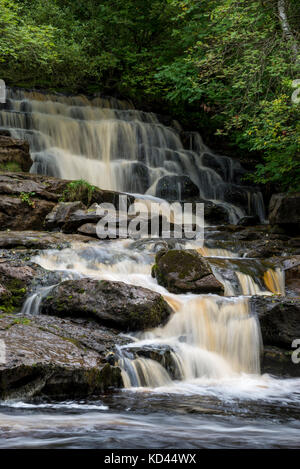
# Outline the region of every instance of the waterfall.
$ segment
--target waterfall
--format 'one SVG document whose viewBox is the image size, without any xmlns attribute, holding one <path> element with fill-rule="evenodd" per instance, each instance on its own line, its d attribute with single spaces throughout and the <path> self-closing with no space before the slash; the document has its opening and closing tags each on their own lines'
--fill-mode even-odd
<svg viewBox="0 0 300 469">
<path fill-rule="evenodd" d="M 189 382 L 199 379 L 221 379 L 232 377 L 241 372 L 259 375 L 260 369 L 261 336 L 257 318 L 250 314 L 248 299 L 239 297 L 235 300 L 224 300 L 217 301 L 212 297 L 197 297 L 184 302 L 180 310 L 176 312 L 166 326 L 139 335 L 139 342 L 129 346 L 125 346 L 127 352 L 134 349 L 138 346 L 142 349 L 144 345 L 153 347 L 166 346 L 172 350 L 170 359 L 172 363 L 173 372 L 180 380 Z M 172 377 L 162 365 L 166 365 L 163 359 L 161 364 L 154 360 L 141 357 L 131 359 L 125 356 L 121 349 L 119 364 L 122 368 L 124 387 L 155 387 L 172 385 Z"/>
<path fill-rule="evenodd" d="M 90 99 L 83 96 L 71 97 L 8 89 L 7 94 L 8 99 L 0 112 L 0 129 L 9 130 L 12 137 L 25 139 L 29 141 L 33 164 L 30 172 L 44 174 L 69 179 L 84 179 L 100 188 L 135 193 L 146 194 L 171 200 L 186 199 L 190 197 L 212 201 L 221 206 L 228 212 L 230 221 L 234 222 L 246 215 L 256 214 L 264 221 L 264 208 L 261 194 L 240 183 L 244 172 L 239 163 L 227 157 L 214 154 L 202 141 L 200 135 L 194 132 L 185 137 L 188 148 L 184 148 L 181 137 L 183 135 L 178 124 L 171 123 L 169 127 L 163 125 L 156 114 L 137 110 L 129 103 L 112 98 L 97 97 Z"/>
</svg>

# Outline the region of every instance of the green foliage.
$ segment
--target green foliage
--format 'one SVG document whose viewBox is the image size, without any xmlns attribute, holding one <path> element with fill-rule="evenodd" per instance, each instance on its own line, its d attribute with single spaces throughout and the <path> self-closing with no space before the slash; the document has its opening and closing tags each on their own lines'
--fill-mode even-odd
<svg viewBox="0 0 300 469">
<path fill-rule="evenodd" d="M 35 202 L 32 200 L 31 199 L 35 194 L 35 192 L 31 192 L 25 193 L 27 192 L 22 192 L 20 195 L 20 197 L 21 201 L 27 204 L 31 207 L 34 208 L 35 206 Z"/>
<path fill-rule="evenodd" d="M 176 34 L 184 32 L 187 42 L 184 54 L 169 64 L 163 66 L 156 76 L 167 90 L 167 98 L 181 107 L 187 101 L 207 112 L 215 130 L 215 136 L 229 140 L 236 148 L 246 152 L 252 152 L 261 160 L 252 179 L 258 183 L 276 183 L 279 189 L 288 190 L 299 190 L 300 182 L 299 166 L 300 152 L 299 141 L 300 137 L 299 116 L 300 106 L 292 103 L 291 98 L 292 93 L 291 80 L 300 77 L 300 67 L 294 63 L 294 57 L 289 43 L 283 39 L 282 31 L 278 21 L 277 2 L 245 0 L 227 0 L 200 2 L 194 0 L 172 1 L 182 9 L 176 23 L 185 25 Z M 300 13 L 299 4 L 290 1 L 289 15 L 292 19 Z M 296 38 L 300 29 L 294 31 Z"/>
<path fill-rule="evenodd" d="M 256 183 L 275 183 L 279 190 L 297 190 L 299 186 L 299 105 L 293 104 L 290 98 L 293 91 L 292 80 L 300 77 L 300 68 L 295 63 L 291 45 L 283 36 L 278 17 L 277 1 L 267 0 L 153 0 L 50 0 L 0 0 L 0 75 L 9 85 L 47 88 L 60 91 L 93 93 L 98 92 L 124 96 L 133 100 L 137 105 L 172 114 L 189 126 L 201 130 L 214 147 L 228 141 L 236 154 L 253 154 L 257 161 L 257 172 L 251 176 Z M 299 20 L 300 12 L 299 0 L 286 0 L 287 13 L 294 36 L 300 42 Z"/>
<path fill-rule="evenodd" d="M 62 196 L 59 201 L 63 202 L 82 201 L 84 204 L 88 205 L 91 203 L 94 191 L 95 191 L 95 186 L 91 185 L 85 180 L 84 179 L 73 181 L 69 183 L 64 191 Z"/>
</svg>

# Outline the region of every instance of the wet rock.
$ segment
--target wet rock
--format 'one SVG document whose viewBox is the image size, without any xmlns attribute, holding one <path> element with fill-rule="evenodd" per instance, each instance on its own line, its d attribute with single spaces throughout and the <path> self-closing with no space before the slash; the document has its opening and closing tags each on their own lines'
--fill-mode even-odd
<svg viewBox="0 0 300 469">
<path fill-rule="evenodd" d="M 35 275 L 34 269 L 28 266 L 24 265 L 24 262 L 2 259 L 0 263 L 0 283 L 1 287 L 0 296 L 0 311 L 5 312 L 12 312 L 21 308 L 25 298 L 28 288 L 32 281 Z"/>
<path fill-rule="evenodd" d="M 247 243 L 244 248 L 240 252 L 241 256 L 244 256 L 248 258 L 269 258 L 275 256 L 279 256 L 284 253 L 284 249 L 282 241 L 274 240 L 265 240 L 261 241 L 252 243 Z"/>
<path fill-rule="evenodd" d="M 6 231 L 4 232 L 0 232 L 0 249 L 11 249 L 16 248 L 35 249 L 37 250 L 55 248 L 57 249 L 69 247 L 73 241 L 86 243 L 93 240 L 93 238 L 76 234 L 66 234 L 58 232 L 56 233 L 50 233 L 42 231 Z"/>
<path fill-rule="evenodd" d="M 0 174 L 0 215 L 1 229 L 29 229 L 40 230 L 44 228 L 46 223 L 48 229 L 54 229 L 59 228 L 64 219 L 69 220 L 76 207 L 83 209 L 89 203 L 112 203 L 117 210 L 120 203 L 119 197 L 122 193 L 111 191 L 106 191 L 79 181 L 75 181 L 61 180 L 56 178 L 31 174 L 17 173 Z M 95 217 L 92 210 L 77 214 L 72 220 L 73 226 L 68 227 L 64 222 L 65 232 L 76 232 L 77 228 L 86 222 L 98 221 L 100 217 Z M 122 203 L 128 206 L 134 202 L 134 197 L 124 194 Z M 78 205 L 66 205 L 60 204 L 54 210 L 55 204 L 60 201 L 66 202 L 76 202 Z M 54 208 L 53 213 L 45 220 L 47 216 Z"/>
<path fill-rule="evenodd" d="M 168 372 L 172 379 L 176 380 L 180 380 L 183 378 L 181 370 L 176 361 L 173 349 L 169 345 L 163 344 L 153 344 L 145 345 L 131 344 L 128 346 L 122 347 L 122 354 L 127 357 L 131 359 L 138 358 L 142 357 L 156 361 L 164 367 Z"/>
<path fill-rule="evenodd" d="M 29 174 L 11 173 L 7 173 L 3 174 L 0 174 L 0 194 L 12 196 L 19 196 L 22 194 L 30 194 L 32 199 L 37 197 L 54 202 L 58 200 L 59 195 L 54 194 L 56 189 L 62 190 L 63 184 L 54 185 L 54 187 L 50 184 L 49 186 L 49 179 L 52 183 L 51 179 L 44 176 L 37 177 L 39 176 Z"/>
<path fill-rule="evenodd" d="M 76 201 L 74 202 L 61 202 L 56 205 L 50 213 L 46 216 L 45 221 L 45 228 L 49 230 L 56 229 L 60 229 L 66 222 L 70 216 L 75 212 L 79 210 L 83 210 L 87 207 L 80 201 Z"/>
<path fill-rule="evenodd" d="M 293 293 L 295 295 L 300 297 L 300 255 L 292 257 L 288 260 L 285 261 L 284 269 L 285 273 L 285 281 L 286 289 Z"/>
<path fill-rule="evenodd" d="M 199 197 L 199 189 L 188 176 L 179 176 L 167 175 L 169 176 L 164 176 L 157 182 L 155 196 L 168 200 L 187 200 L 192 198 Z"/>
<path fill-rule="evenodd" d="M 86 279 L 64 281 L 51 291 L 51 295 L 44 300 L 42 306 L 42 313 L 64 317 L 70 316 L 71 317 L 92 318 L 101 324 L 114 327 L 120 330 L 125 331 L 145 330 L 165 323 L 168 319 L 172 311 L 161 295 L 145 288 L 128 285 L 122 282 L 101 281 L 84 278 Z"/>
<path fill-rule="evenodd" d="M 101 328 L 95 323 L 92 328 L 85 324 L 79 324 L 57 318 L 14 315 L 0 316 L 0 339 L 5 342 L 6 350 L 6 360 L 4 364 L 0 364 L 0 398 L 27 398 L 31 396 L 42 395 L 53 396 L 61 398 L 70 398 L 100 393 L 114 387 L 118 388 L 122 387 L 122 381 L 120 369 L 105 362 L 105 355 L 115 343 L 122 342 L 114 331 Z"/>
<path fill-rule="evenodd" d="M 238 225 L 247 227 L 249 226 L 253 226 L 260 223 L 259 217 L 257 216 L 245 216 L 238 221 Z"/>
<path fill-rule="evenodd" d="M 78 233 L 82 235 L 85 235 L 93 237 L 98 238 L 97 231 L 97 225 L 92 223 L 86 223 L 78 228 Z"/>
<path fill-rule="evenodd" d="M 216 204 L 210 201 L 203 201 L 204 205 L 204 214 L 205 222 L 206 222 L 212 225 L 225 224 L 229 222 L 229 214 L 223 206 L 219 205 Z"/>
<path fill-rule="evenodd" d="M 26 230 L 30 229 L 37 230 L 43 230 L 44 226 L 44 218 L 52 209 L 55 203 L 45 200 L 38 199 L 35 197 L 29 196 L 28 200 L 22 200 L 21 198 L 5 196 L 0 196 L 0 220 L 1 230 L 9 229 L 14 230 Z"/>
<path fill-rule="evenodd" d="M 251 308 L 258 316 L 260 323 L 262 334 L 264 344 L 281 347 L 290 350 L 293 340 L 300 338 L 300 298 L 276 296 L 253 296 L 250 301 Z"/>
<path fill-rule="evenodd" d="M 289 231 L 293 231 L 299 233 L 300 223 L 300 192 L 297 193 L 287 194 L 286 193 L 276 194 L 273 195 L 270 201 L 269 208 L 269 221 L 271 225 L 276 225 L 283 226 Z"/>
<path fill-rule="evenodd" d="M 29 145 L 27 141 L 23 140 L 15 139 L 9 136 L 3 136 L 3 133 L 0 137 L 0 171 L 18 171 L 29 172 L 32 162 L 29 151 Z"/>
<path fill-rule="evenodd" d="M 246 190 L 244 189 L 247 187 L 242 187 L 234 184 L 231 184 L 224 186 L 224 200 L 229 203 L 233 204 L 242 208 L 247 209 L 248 205 L 248 194 Z M 249 187 L 249 192 L 253 192 L 253 189 Z"/>
<path fill-rule="evenodd" d="M 276 376 L 285 377 L 300 377 L 300 363 L 294 363 L 292 359 L 293 350 L 287 350 L 280 348 L 272 346 L 265 346 L 263 352 L 261 366 L 261 372 L 271 374 Z"/>
<path fill-rule="evenodd" d="M 156 263 L 152 269 L 152 275 L 157 279 L 158 283 L 166 288 L 173 293 L 212 293 L 224 295 L 224 287 L 216 278 L 213 274 L 210 266 L 206 259 L 201 256 L 197 251 L 191 250 L 174 250 L 166 251 L 162 250 L 157 253 L 156 258 Z"/>
<path fill-rule="evenodd" d="M 0 262 L 0 313 L 10 313 L 20 311 L 26 299 L 30 294 L 40 290 L 41 287 L 46 287 L 57 284 L 67 277 L 63 270 L 54 271 L 47 270 L 31 261 L 27 251 L 2 251 Z"/>
<path fill-rule="evenodd" d="M 62 227 L 62 231 L 66 233 L 73 233 L 77 231 L 77 229 L 86 224 L 96 224 L 103 216 L 98 213 L 96 207 L 91 209 L 85 210 L 80 209 L 75 211 L 68 216 L 65 220 L 65 222 Z M 116 217 L 113 218 L 116 219 Z"/>
</svg>

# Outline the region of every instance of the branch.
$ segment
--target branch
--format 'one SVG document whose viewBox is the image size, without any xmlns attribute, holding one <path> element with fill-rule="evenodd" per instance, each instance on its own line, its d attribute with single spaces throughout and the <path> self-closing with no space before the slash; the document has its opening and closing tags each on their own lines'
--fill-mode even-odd
<svg viewBox="0 0 300 469">
<path fill-rule="evenodd" d="M 296 40 L 290 27 L 286 11 L 286 1 L 284 0 L 278 0 L 278 7 L 279 17 L 284 36 L 285 36 L 288 41 L 291 42 L 291 47 L 293 54 L 295 62 L 297 64 L 299 60 L 298 56 L 299 52 L 299 48 Z"/>
</svg>

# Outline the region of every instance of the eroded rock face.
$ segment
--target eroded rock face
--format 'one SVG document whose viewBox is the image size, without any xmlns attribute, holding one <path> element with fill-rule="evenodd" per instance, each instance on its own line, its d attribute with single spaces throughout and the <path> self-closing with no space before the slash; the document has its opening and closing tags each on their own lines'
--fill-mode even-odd
<svg viewBox="0 0 300 469">
<path fill-rule="evenodd" d="M 274 194 L 270 200 L 269 211 L 269 220 L 270 224 L 275 225 L 285 225 L 289 226 L 292 225 L 300 227 L 300 192 L 291 194 L 280 193 L 282 194 Z"/>
<path fill-rule="evenodd" d="M 29 145 L 27 141 L 15 139 L 9 136 L 0 135 L 0 171 L 18 171 L 29 172 L 32 162 L 29 151 Z"/>
<path fill-rule="evenodd" d="M 101 324 L 111 326 L 123 331 L 130 331 L 143 330 L 157 326 L 166 322 L 172 311 L 161 295 L 150 290 L 141 287 L 137 287 L 120 282 L 102 281 L 87 278 L 78 280 L 68 280 L 63 282 L 51 291 L 51 295 L 44 300 L 41 311 L 45 314 L 54 315 L 62 317 L 70 317 L 93 318 Z"/>
<path fill-rule="evenodd" d="M 86 206 L 92 203 L 111 203 L 118 209 L 120 192 L 109 191 L 85 185 L 76 190 L 77 185 L 70 186 L 71 181 L 59 179 L 47 176 L 21 173 L 0 173 L 0 219 L 1 229 L 26 230 L 61 229 L 68 233 L 76 232 L 77 228 L 85 223 L 98 221 L 99 217 L 92 216 L 91 211 L 85 210 Z M 123 195 L 128 206 L 135 200 L 133 196 Z M 77 215 L 73 216 L 76 211 Z"/>
<path fill-rule="evenodd" d="M 152 275 L 157 279 L 158 283 L 166 288 L 173 293 L 187 293 L 189 292 L 202 294 L 207 293 L 224 294 L 224 287 L 216 278 L 213 274 L 210 266 L 206 259 L 201 256 L 197 251 L 191 250 L 175 250 L 161 251 L 156 255 L 156 263 L 152 269 Z"/>
<path fill-rule="evenodd" d="M 258 316 L 261 328 L 264 345 L 268 345 L 280 347 L 290 350 L 292 343 L 295 339 L 300 338 L 300 297 L 285 297 L 272 295 L 274 296 L 255 296 L 250 299 L 251 308 Z"/>
<path fill-rule="evenodd" d="M 6 346 L 5 363 L 0 365 L 0 398 L 22 398 L 37 395 L 44 395 L 65 398 L 71 398 L 77 396 L 85 396 L 106 391 L 113 387 L 119 388 L 123 386 L 120 369 L 109 364 L 105 357 L 117 343 L 121 344 L 125 342 L 115 331 L 100 327 L 97 323 L 88 323 L 42 316 L 3 315 L 0 319 L 0 339 L 4 341 Z"/>
</svg>

